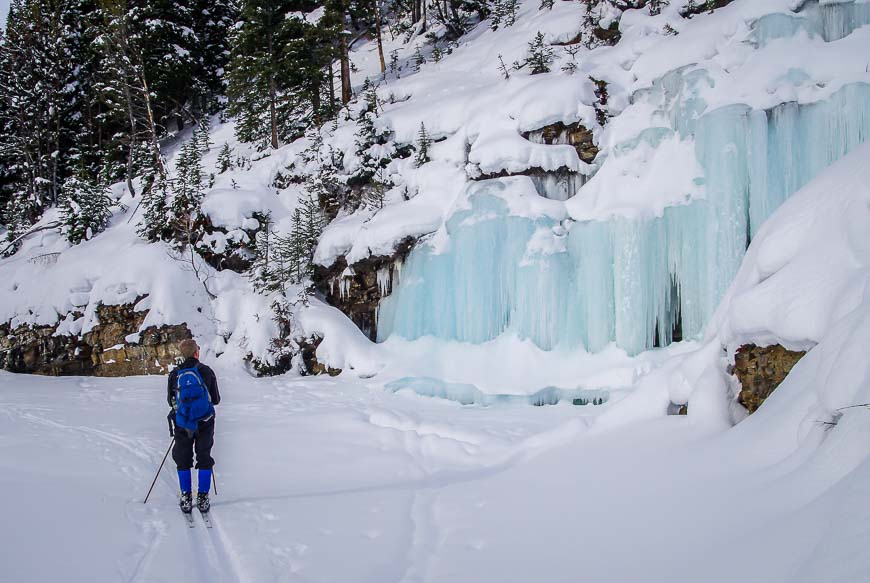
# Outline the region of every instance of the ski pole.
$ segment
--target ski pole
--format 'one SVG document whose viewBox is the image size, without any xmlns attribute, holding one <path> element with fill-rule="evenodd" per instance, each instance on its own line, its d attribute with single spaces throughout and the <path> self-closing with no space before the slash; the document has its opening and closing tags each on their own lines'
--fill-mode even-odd
<svg viewBox="0 0 870 583">
<path fill-rule="evenodd" d="M 213 490 L 216 497 L 217 495 L 217 491 L 215 474 L 213 470 L 212 470 Z"/>
<path fill-rule="evenodd" d="M 146 504 L 156 482 L 159 476 L 161 470 L 175 441 L 174 436 L 165 454 L 152 483 L 147 494 L 143 504 Z"/>
</svg>

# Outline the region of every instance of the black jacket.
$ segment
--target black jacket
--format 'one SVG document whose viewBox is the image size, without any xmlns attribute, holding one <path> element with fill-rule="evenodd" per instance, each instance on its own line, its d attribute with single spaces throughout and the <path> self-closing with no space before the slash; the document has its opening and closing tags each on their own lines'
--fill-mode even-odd
<svg viewBox="0 0 870 583">
<path fill-rule="evenodd" d="M 220 402 L 220 395 L 215 374 L 211 368 L 192 357 L 187 359 L 177 368 L 171 372 L 168 377 L 167 394 L 167 401 L 170 407 L 173 406 L 175 398 L 178 370 L 181 369 L 196 367 L 207 387 L 212 404 L 217 406 Z"/>
</svg>

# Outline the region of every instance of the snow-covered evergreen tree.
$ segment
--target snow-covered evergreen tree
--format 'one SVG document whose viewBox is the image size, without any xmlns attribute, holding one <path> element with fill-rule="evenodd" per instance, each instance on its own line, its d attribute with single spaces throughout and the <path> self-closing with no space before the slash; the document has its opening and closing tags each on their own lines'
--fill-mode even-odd
<svg viewBox="0 0 870 583">
<path fill-rule="evenodd" d="M 89 239 L 105 229 L 112 214 L 111 208 L 113 203 L 108 189 L 105 185 L 89 180 L 79 174 L 75 174 L 66 180 L 62 188 L 60 206 L 60 212 L 62 223 L 62 231 L 70 243 L 76 244 Z"/>
<path fill-rule="evenodd" d="M 234 168 L 233 151 L 227 142 L 224 144 L 218 154 L 216 166 L 219 174 L 223 173 Z"/>
<path fill-rule="evenodd" d="M 421 122 L 418 134 L 417 145 L 415 157 L 415 165 L 419 167 L 430 161 L 429 154 L 429 149 L 431 145 L 431 140 L 426 130 L 424 123 Z"/>
<path fill-rule="evenodd" d="M 198 128 L 190 139 L 182 146 L 176 167 L 176 173 L 172 186 L 172 201 L 170 205 L 170 218 L 176 241 L 181 245 L 194 244 L 202 237 L 201 212 L 201 205 L 205 190 L 203 180 L 202 154 L 201 150 L 202 138 L 199 134 L 204 130 Z"/>
<path fill-rule="evenodd" d="M 531 75 L 550 72 L 550 66 L 553 62 L 554 54 L 553 49 L 546 43 L 543 33 L 539 31 L 536 35 L 533 40 L 528 43 L 528 52 L 524 63 L 529 66 Z"/>
<path fill-rule="evenodd" d="M 366 81 L 364 88 L 364 106 L 357 119 L 357 130 L 355 140 L 356 148 L 355 153 L 358 159 L 358 167 L 351 177 L 349 184 L 354 185 L 362 185 L 370 182 L 378 171 L 386 167 L 390 159 L 385 148 L 386 138 L 377 131 L 376 124 L 380 107 L 375 86 Z"/>
<path fill-rule="evenodd" d="M 171 183 L 167 177 L 160 177 L 149 189 L 144 192 L 141 204 L 142 208 L 142 218 L 139 223 L 137 231 L 140 236 L 148 241 L 154 241 L 166 239 L 171 233 L 169 227 L 170 217 L 167 199 L 171 190 Z"/>
</svg>

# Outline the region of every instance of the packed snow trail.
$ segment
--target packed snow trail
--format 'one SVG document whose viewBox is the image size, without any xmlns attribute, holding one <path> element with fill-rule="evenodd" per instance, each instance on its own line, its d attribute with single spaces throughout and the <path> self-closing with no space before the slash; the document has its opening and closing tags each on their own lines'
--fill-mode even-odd
<svg viewBox="0 0 870 583">
<path fill-rule="evenodd" d="M 174 469 L 169 460 L 147 505 L 141 502 L 167 444 L 162 377 L 115 379 L 50 378 L 0 374 L 0 495 L 5 502 L 0 547 L 5 580 L 17 582 L 45 580 L 160 582 L 179 581 L 503 582 L 538 581 L 726 581 L 734 579 L 773 583 L 822 569 L 842 574 L 840 581 L 857 581 L 870 571 L 870 561 L 857 543 L 870 537 L 868 522 L 851 515 L 870 479 L 870 465 L 850 443 L 870 442 L 870 412 L 857 409 L 821 445 L 786 455 L 776 447 L 765 449 L 761 421 L 722 434 L 693 426 L 686 417 L 670 417 L 607 431 L 588 432 L 588 416 L 605 409 L 570 405 L 479 407 L 403 393 L 392 394 L 358 380 L 315 378 L 253 379 L 219 369 L 225 400 L 219 408 L 215 452 L 219 495 L 213 498 L 214 529 L 187 528 L 178 512 Z"/>
</svg>

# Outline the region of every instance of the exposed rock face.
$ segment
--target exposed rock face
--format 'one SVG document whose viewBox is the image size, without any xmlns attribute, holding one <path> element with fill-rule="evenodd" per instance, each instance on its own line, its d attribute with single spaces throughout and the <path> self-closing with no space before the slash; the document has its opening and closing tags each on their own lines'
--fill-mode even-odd
<svg viewBox="0 0 870 583">
<path fill-rule="evenodd" d="M 691 18 L 692 16 L 707 12 L 711 12 L 716 9 L 724 7 L 735 0 L 713 0 L 712 3 L 708 1 L 701 2 L 697 2 L 690 8 L 685 8 L 681 11 L 681 15 L 686 18 Z"/>
<path fill-rule="evenodd" d="M 577 122 L 568 125 L 558 122 L 539 129 L 523 133 L 523 137 L 535 143 L 551 145 L 557 145 L 565 144 L 573 146 L 576 150 L 581 160 L 586 163 L 593 163 L 600 149 L 594 144 L 592 131 Z"/>
<path fill-rule="evenodd" d="M 329 304 L 338 308 L 344 313 L 372 340 L 377 339 L 377 310 L 380 300 L 391 292 L 392 286 L 400 272 L 402 263 L 415 243 L 414 238 L 406 238 L 399 243 L 393 253 L 388 256 L 373 256 L 349 266 L 344 258 L 340 258 L 329 267 L 316 266 L 313 278 L 315 286 Z"/>
<path fill-rule="evenodd" d="M 785 378 L 796 363 L 805 355 L 805 351 L 790 351 L 778 344 L 765 347 L 759 347 L 753 344 L 747 344 L 739 348 L 735 356 L 735 362 L 733 368 L 733 373 L 739 381 L 742 388 L 737 399 L 751 414 L 757 410 L 765 400 Z"/>
<path fill-rule="evenodd" d="M 8 324 L 0 325 L 0 368 L 13 372 L 49 375 L 87 375 L 111 377 L 147 374 L 165 374 L 179 355 L 178 346 L 181 341 L 192 336 L 185 324 L 147 328 L 140 332 L 138 331 L 148 312 L 136 312 L 132 309 L 135 303 L 116 306 L 101 305 L 96 309 L 100 324 L 81 336 L 65 335 L 54 335 L 58 326 L 20 326 L 12 330 Z M 138 332 L 138 342 L 128 342 L 125 338 Z"/>
<path fill-rule="evenodd" d="M 317 360 L 316 355 L 317 348 L 322 341 L 322 338 L 315 336 L 310 338 L 307 338 L 300 342 L 300 350 L 306 373 L 310 375 L 318 375 L 326 373 L 330 376 L 336 376 L 342 372 L 341 369 L 337 369 L 326 366 Z"/>
</svg>

